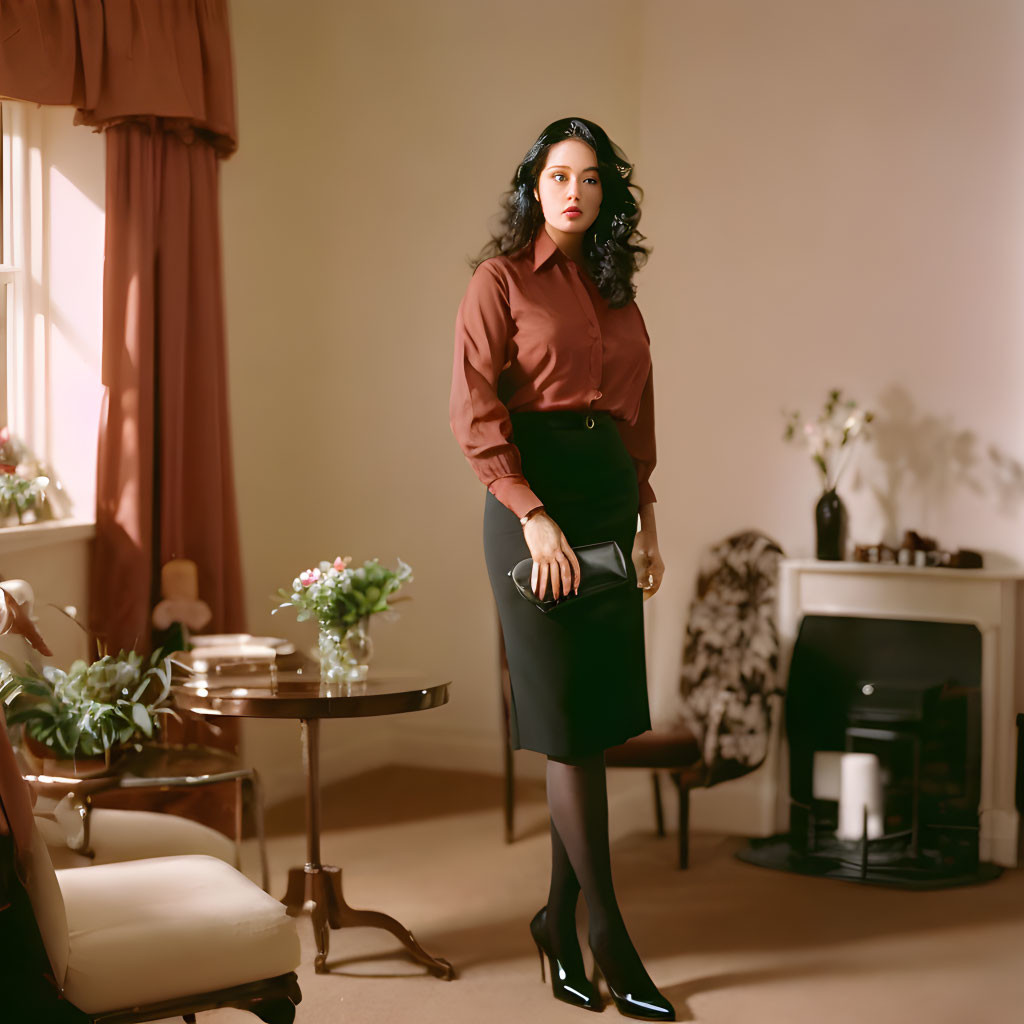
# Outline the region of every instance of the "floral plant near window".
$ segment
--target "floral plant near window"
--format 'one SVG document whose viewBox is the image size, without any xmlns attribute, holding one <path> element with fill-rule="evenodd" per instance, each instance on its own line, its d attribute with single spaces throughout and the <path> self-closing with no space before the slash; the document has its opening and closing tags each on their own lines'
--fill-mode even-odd
<svg viewBox="0 0 1024 1024">
<path fill-rule="evenodd" d="M 0 429 L 0 526 L 65 517 L 70 513 L 70 502 L 60 483 L 47 468 L 26 446 L 10 433 L 6 426 Z"/>
</svg>

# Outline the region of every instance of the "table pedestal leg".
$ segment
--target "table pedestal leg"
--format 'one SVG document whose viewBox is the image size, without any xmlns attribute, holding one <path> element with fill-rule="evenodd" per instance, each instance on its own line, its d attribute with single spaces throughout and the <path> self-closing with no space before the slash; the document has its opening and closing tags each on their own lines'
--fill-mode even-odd
<svg viewBox="0 0 1024 1024">
<path fill-rule="evenodd" d="M 319 721 L 315 719 L 302 719 L 303 755 L 307 778 L 307 864 L 303 867 L 289 869 L 286 893 L 282 901 L 291 915 L 299 914 L 308 900 L 312 905 L 311 914 L 317 953 L 314 964 L 316 973 L 328 973 L 329 930 L 347 927 L 373 927 L 385 929 L 398 938 L 415 959 L 426 966 L 431 973 L 445 980 L 452 980 L 455 976 L 454 968 L 446 959 L 433 957 L 422 948 L 409 930 L 395 919 L 381 912 L 355 909 L 347 904 L 342 893 L 341 868 L 320 864 L 320 814 L 318 764 Z"/>
</svg>

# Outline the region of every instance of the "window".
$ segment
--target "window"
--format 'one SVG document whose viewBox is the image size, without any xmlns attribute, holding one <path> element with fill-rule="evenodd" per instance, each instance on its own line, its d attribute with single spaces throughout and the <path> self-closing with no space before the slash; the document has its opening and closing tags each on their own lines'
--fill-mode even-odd
<svg viewBox="0 0 1024 1024">
<path fill-rule="evenodd" d="M 3 145 L 0 172 L 0 423 L 38 459 L 37 472 L 64 484 L 59 494 L 48 488 L 48 514 L 90 521 L 94 516 L 96 445 L 102 390 L 100 385 L 105 153 L 103 137 L 73 123 L 73 109 L 0 100 L 0 139 Z M 0 525 L 10 525 L 10 515 Z"/>
<path fill-rule="evenodd" d="M 11 376 L 10 360 L 13 356 L 12 340 L 13 336 L 14 293 L 16 292 L 19 273 L 13 262 L 12 227 L 12 208 L 14 201 L 12 174 L 12 138 L 10 133 L 11 115 L 9 104 L 0 102 L 0 138 L 2 142 L 2 157 L 0 161 L 0 371 L 2 375 L 2 386 L 0 390 L 0 427 L 8 425 L 10 400 L 9 387 Z"/>
<path fill-rule="evenodd" d="M 33 354 L 28 279 L 31 242 L 38 242 L 38 231 L 30 231 L 31 212 L 28 202 L 29 153 L 26 146 L 26 105 L 4 100 L 0 105 L 0 135 L 2 139 L 2 183 L 0 187 L 0 217 L 2 224 L 0 247 L 0 359 L 4 383 L 0 390 L 0 426 L 6 426 L 33 450 L 46 449 L 40 421 L 44 419 L 33 407 L 31 358 Z"/>
</svg>

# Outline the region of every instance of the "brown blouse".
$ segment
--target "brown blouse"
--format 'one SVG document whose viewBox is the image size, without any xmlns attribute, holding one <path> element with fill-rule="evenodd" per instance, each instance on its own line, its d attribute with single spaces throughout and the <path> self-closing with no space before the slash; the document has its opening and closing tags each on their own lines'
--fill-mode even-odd
<svg viewBox="0 0 1024 1024">
<path fill-rule="evenodd" d="M 510 411 L 574 409 L 609 410 L 636 467 L 640 505 L 656 501 L 649 479 L 656 460 L 650 339 L 636 301 L 612 310 L 586 271 L 564 255 L 542 225 L 530 246 L 515 255 L 489 258 L 477 266 L 457 311 L 450 405 L 450 426 L 477 476 L 506 507 L 519 516 L 542 504 L 523 475 L 520 452 L 511 441 Z"/>
</svg>

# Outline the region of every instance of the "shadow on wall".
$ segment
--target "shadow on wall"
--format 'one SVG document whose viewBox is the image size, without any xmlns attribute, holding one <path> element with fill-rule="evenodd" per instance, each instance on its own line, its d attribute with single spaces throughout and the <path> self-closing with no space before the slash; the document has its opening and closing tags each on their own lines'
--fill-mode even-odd
<svg viewBox="0 0 1024 1024">
<path fill-rule="evenodd" d="M 874 452 L 883 469 L 881 482 L 868 484 L 879 504 L 885 522 L 883 542 L 896 546 L 902 539 L 900 521 L 925 521 L 924 510 L 943 504 L 955 490 L 963 488 L 980 497 L 993 496 L 1001 513 L 1015 516 L 1024 502 L 1024 465 L 991 443 L 985 449 L 973 431 L 958 428 L 950 416 L 940 417 L 919 411 L 912 396 L 902 386 L 894 385 L 883 392 L 879 400 L 872 430 Z M 911 495 L 919 502 L 918 515 L 906 515 Z"/>
</svg>

